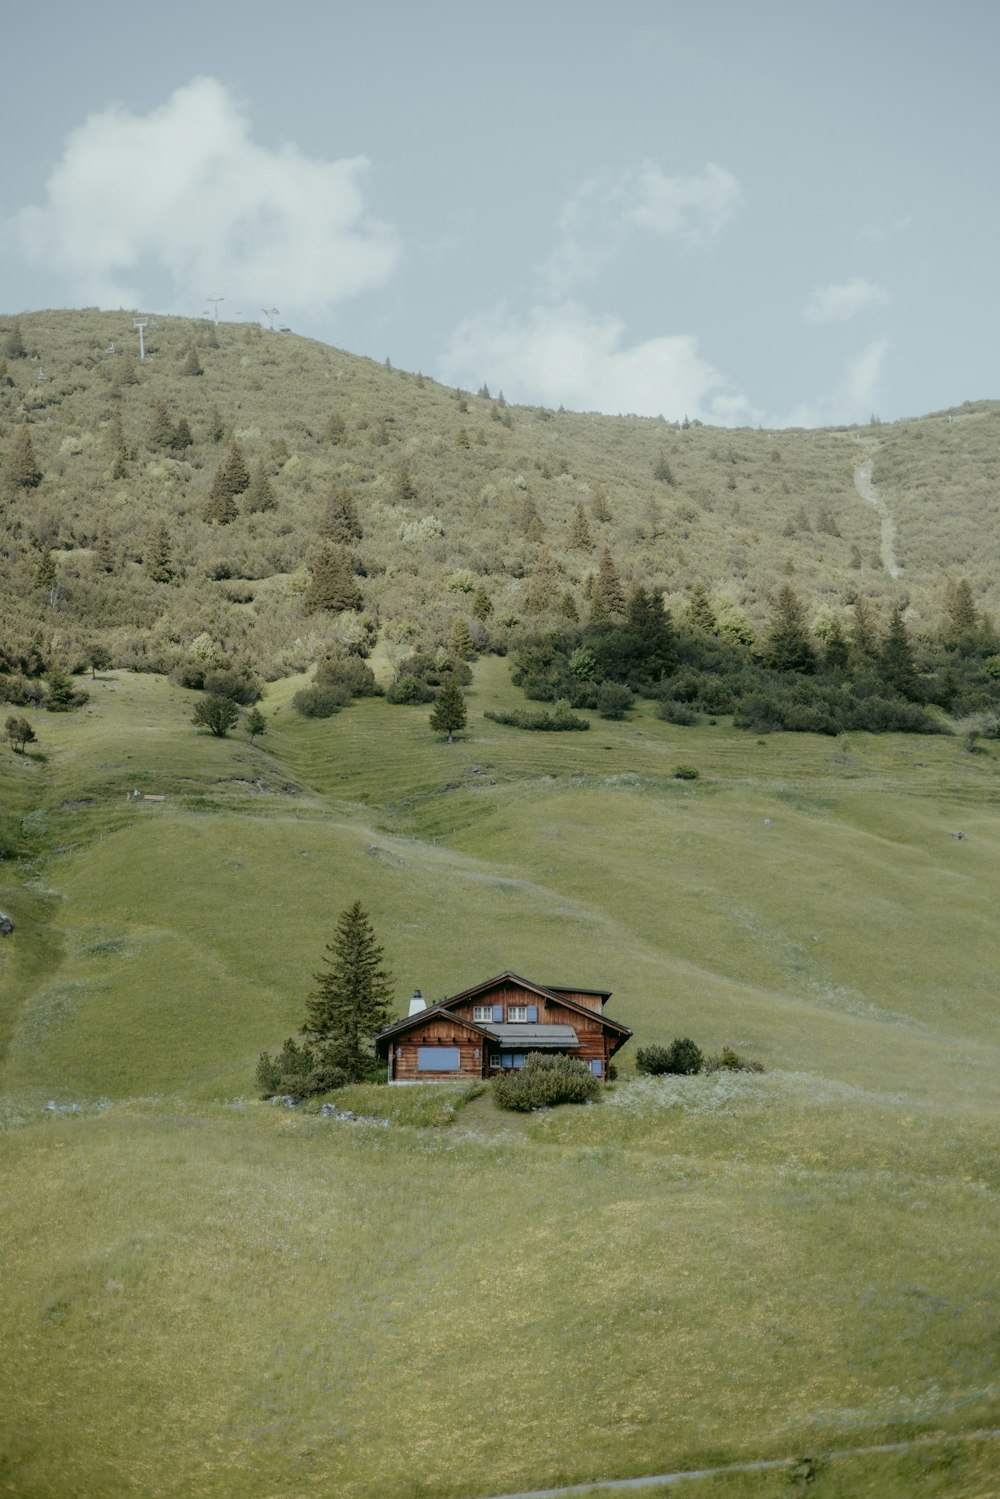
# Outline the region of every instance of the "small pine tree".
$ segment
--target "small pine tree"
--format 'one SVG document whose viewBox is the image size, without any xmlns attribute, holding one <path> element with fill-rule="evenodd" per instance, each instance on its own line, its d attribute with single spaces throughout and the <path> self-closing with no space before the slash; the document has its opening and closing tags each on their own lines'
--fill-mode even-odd
<svg viewBox="0 0 1000 1499">
<path fill-rule="evenodd" d="M 120 413 L 116 410 L 109 419 L 105 428 L 103 443 L 104 453 L 108 460 L 110 479 L 115 480 L 123 478 L 127 474 L 128 448 Z"/>
<path fill-rule="evenodd" d="M 181 373 L 185 376 L 201 376 L 204 372 L 194 344 L 191 344 L 181 367 Z"/>
<path fill-rule="evenodd" d="M 327 419 L 322 432 L 322 440 L 332 446 L 342 445 L 346 440 L 346 424 L 343 417 L 339 413 L 333 412 Z"/>
<path fill-rule="evenodd" d="M 169 444 L 170 450 L 176 453 L 182 453 L 194 443 L 193 435 L 188 420 L 182 415 L 174 425 Z"/>
<path fill-rule="evenodd" d="M 780 589 L 775 602 L 770 633 L 765 651 L 767 664 L 779 671 L 813 672 L 816 662 L 816 655 L 810 640 L 802 602 L 787 583 Z"/>
<path fill-rule="evenodd" d="M 210 411 L 207 424 L 206 439 L 216 445 L 222 442 L 226 434 L 226 425 L 217 407 L 213 407 Z"/>
<path fill-rule="evenodd" d="M 558 611 L 561 617 L 570 623 L 577 623 L 579 619 L 579 613 L 575 598 L 572 590 L 567 588 L 561 596 L 558 607 Z"/>
<path fill-rule="evenodd" d="M 470 440 L 468 430 L 464 427 L 459 427 L 456 432 L 454 441 L 456 449 L 465 450 L 470 450 Z"/>
<path fill-rule="evenodd" d="M 21 359 L 27 357 L 27 351 L 24 344 L 22 332 L 19 320 L 15 319 L 8 331 L 4 347 L 4 351 L 8 359 Z"/>
<path fill-rule="evenodd" d="M 93 566 L 97 571 L 107 574 L 115 573 L 118 563 L 117 556 L 110 535 L 106 518 L 102 518 L 99 524 L 93 555 Z"/>
<path fill-rule="evenodd" d="M 467 712 L 463 695 L 459 687 L 453 681 L 447 681 L 440 688 L 429 718 L 431 728 L 435 733 L 446 735 L 448 744 L 453 743 L 453 734 L 466 728 Z"/>
<path fill-rule="evenodd" d="M 653 478 L 672 487 L 675 481 L 672 470 L 663 450 L 661 448 L 653 470 Z"/>
<path fill-rule="evenodd" d="M 307 612 L 325 611 L 335 613 L 362 607 L 362 596 L 355 577 L 349 554 L 344 547 L 325 540 L 321 545 L 313 563 L 310 581 L 302 600 Z"/>
<path fill-rule="evenodd" d="M 718 621 L 705 586 L 700 581 L 692 587 L 687 608 L 687 623 L 689 627 L 713 635 L 718 633 Z"/>
<path fill-rule="evenodd" d="M 595 520 L 600 523 L 606 523 L 611 521 L 613 517 L 603 488 L 599 487 L 594 492 L 591 504 L 591 511 Z"/>
<path fill-rule="evenodd" d="M 972 588 L 967 578 L 955 579 L 949 576 L 945 585 L 944 604 L 947 617 L 947 624 L 944 637 L 946 646 L 950 649 L 960 649 L 963 645 L 972 641 L 976 635 L 979 623 Z"/>
<path fill-rule="evenodd" d="M 248 737 L 251 741 L 267 732 L 267 722 L 259 707 L 252 706 L 246 716 L 245 726 Z"/>
<path fill-rule="evenodd" d="M 484 623 L 489 618 L 493 611 L 493 604 L 489 593 L 485 585 L 480 585 L 477 589 L 473 598 L 471 609 L 473 617 Z"/>
<path fill-rule="evenodd" d="M 333 493 L 329 496 L 318 526 L 320 536 L 342 546 L 349 546 L 353 541 L 362 539 L 363 530 L 354 501 L 349 495 Z"/>
<path fill-rule="evenodd" d="M 218 524 L 229 524 L 240 513 L 235 498 L 246 491 L 250 484 L 250 476 L 241 450 L 235 440 L 231 445 L 227 456 L 216 472 L 210 493 L 209 501 L 203 513 L 207 522 Z"/>
<path fill-rule="evenodd" d="M 247 514 L 269 511 L 277 508 L 277 502 L 263 460 L 258 460 L 254 467 L 250 484 L 245 494 L 244 509 Z"/>
<path fill-rule="evenodd" d="M 418 490 L 412 477 L 408 461 L 405 457 L 400 460 L 396 473 L 393 489 L 393 496 L 395 503 L 404 505 L 417 498 Z"/>
<path fill-rule="evenodd" d="M 354 1082 L 363 1080 L 373 1072 L 373 1039 L 389 1022 L 393 980 L 383 964 L 384 950 L 377 942 L 369 915 L 357 900 L 339 916 L 333 942 L 326 946 L 324 958 L 325 970 L 314 974 L 315 987 L 308 997 L 302 1033 Z"/>
<path fill-rule="evenodd" d="M 53 592 L 57 586 L 58 572 L 54 557 L 51 549 L 45 547 L 40 556 L 34 572 L 33 585 L 36 589 L 45 593 L 51 602 Z"/>
<path fill-rule="evenodd" d="M 29 426 L 21 424 L 17 429 L 5 456 L 3 467 L 4 488 L 11 493 L 15 493 L 19 490 L 39 487 L 43 476 L 36 459 Z"/>
<path fill-rule="evenodd" d="M 145 570 L 152 581 L 159 583 L 170 583 L 175 576 L 170 535 L 165 521 L 161 521 L 152 535 L 146 551 Z"/>
<path fill-rule="evenodd" d="M 909 634 L 903 617 L 904 609 L 902 604 L 897 602 L 892 609 L 879 654 L 879 668 L 883 679 L 895 691 L 912 700 L 919 696 L 917 685 L 918 675 Z"/>
<path fill-rule="evenodd" d="M 545 612 L 555 603 L 561 578 L 559 569 L 554 559 L 546 549 L 542 548 L 532 569 L 525 595 L 525 607 L 528 612 L 537 614 Z"/>
<path fill-rule="evenodd" d="M 449 649 L 457 658 L 466 662 L 475 652 L 475 646 L 466 621 L 462 617 L 457 617 L 452 624 L 449 636 Z"/>
<path fill-rule="evenodd" d="M 593 547 L 593 538 L 586 514 L 581 503 L 578 503 L 570 526 L 569 545 L 575 549 L 590 551 Z"/>
<path fill-rule="evenodd" d="M 172 446 L 175 429 L 167 404 L 161 399 L 154 403 L 153 414 L 147 437 L 148 446 L 156 450 L 167 450 Z"/>
<path fill-rule="evenodd" d="M 599 561 L 597 574 L 593 584 L 591 603 L 591 619 L 603 618 L 624 612 L 625 602 L 621 581 L 609 548 L 604 546 Z M 594 614 L 594 608 L 603 606 L 604 614 Z"/>
</svg>

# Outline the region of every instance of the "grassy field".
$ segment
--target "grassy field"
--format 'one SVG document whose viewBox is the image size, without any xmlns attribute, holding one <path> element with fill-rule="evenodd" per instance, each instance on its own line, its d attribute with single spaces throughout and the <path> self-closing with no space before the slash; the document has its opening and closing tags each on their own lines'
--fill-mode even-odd
<svg viewBox="0 0 1000 1499">
<path fill-rule="evenodd" d="M 0 758 L 0 805 L 20 825 L 24 858 L 0 864 L 0 902 L 18 926 L 0 945 L 4 1181 L 0 1490 L 23 1496 L 466 1496 L 846 1448 L 928 1432 L 958 1435 L 997 1423 L 998 1055 L 993 987 L 1000 782 L 996 747 L 970 755 L 956 738 L 772 736 L 762 743 L 727 726 L 669 727 L 648 712 L 577 735 L 526 734 L 483 721 L 482 710 L 516 701 L 501 660 L 478 664 L 467 738 L 449 747 L 429 734 L 426 711 L 361 701 L 330 721 L 303 721 L 288 708 L 295 679 L 268 689 L 264 741 L 213 740 L 190 727 L 191 695 L 159 678 L 116 673 L 92 683 L 92 703 L 75 716 L 33 714 L 35 753 Z M 340 1123 L 252 1100 L 254 1059 L 299 1026 L 304 994 L 340 910 L 357 896 L 372 913 L 403 1000 L 415 984 L 435 998 L 509 966 L 540 980 L 611 987 L 614 1013 L 638 1032 L 602 1105 L 510 1121 L 484 1096 L 363 1088 L 340 1097 L 371 1123 Z M 996 1448 L 957 1442 L 827 1465 L 808 1489 L 817 1495 L 991 1495 Z M 632 1078 L 630 1051 L 680 1034 L 758 1056 L 768 1072 L 657 1081 Z M 788 1473 L 706 1479 L 682 1491 L 715 1499 L 791 1492 Z"/>
</svg>

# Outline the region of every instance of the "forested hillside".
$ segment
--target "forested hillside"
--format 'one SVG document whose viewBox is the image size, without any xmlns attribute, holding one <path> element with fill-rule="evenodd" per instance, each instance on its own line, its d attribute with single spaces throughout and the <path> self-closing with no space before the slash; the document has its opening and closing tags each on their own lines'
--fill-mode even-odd
<svg viewBox="0 0 1000 1499">
<path fill-rule="evenodd" d="M 54 665 L 79 670 L 96 644 L 120 667 L 180 672 L 193 658 L 272 678 L 309 665 L 331 647 L 378 633 L 394 667 L 415 649 L 447 647 L 459 622 L 478 647 L 507 650 L 518 638 L 601 616 L 592 596 L 604 560 L 625 590 L 638 583 L 659 596 L 677 625 L 690 616 L 692 591 L 706 598 L 723 637 L 764 647 L 781 588 L 793 590 L 818 646 L 839 628 L 849 636 L 858 609 L 876 632 L 884 631 L 897 604 L 917 649 L 952 629 L 954 588 L 967 579 L 966 611 L 975 622 L 998 607 L 1000 407 L 985 403 L 917 421 L 852 430 L 763 432 L 511 407 L 498 392 L 463 393 L 289 334 L 246 325 L 157 319 L 145 329 L 142 361 L 131 314 L 86 311 L 41 313 L 8 320 L 0 337 L 0 414 L 5 542 L 0 560 L 0 666 L 34 676 Z M 857 470 L 871 474 L 877 506 L 854 483 Z"/>
</svg>

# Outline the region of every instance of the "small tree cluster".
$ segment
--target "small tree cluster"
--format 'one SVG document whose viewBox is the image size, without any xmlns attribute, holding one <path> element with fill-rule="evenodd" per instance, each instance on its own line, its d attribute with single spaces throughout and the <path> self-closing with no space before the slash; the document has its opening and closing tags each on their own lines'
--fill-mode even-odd
<svg viewBox="0 0 1000 1499">
<path fill-rule="evenodd" d="M 323 971 L 314 975 L 315 988 L 307 998 L 301 1044 L 289 1037 L 273 1059 L 266 1051 L 259 1058 L 256 1075 L 257 1085 L 265 1096 L 282 1093 L 299 1099 L 353 1082 L 374 1080 L 379 1070 L 372 1043 L 376 1034 L 388 1024 L 393 981 L 383 965 L 383 949 L 376 941 L 370 918 L 357 900 L 339 917 L 333 943 L 327 945 Z"/>
</svg>

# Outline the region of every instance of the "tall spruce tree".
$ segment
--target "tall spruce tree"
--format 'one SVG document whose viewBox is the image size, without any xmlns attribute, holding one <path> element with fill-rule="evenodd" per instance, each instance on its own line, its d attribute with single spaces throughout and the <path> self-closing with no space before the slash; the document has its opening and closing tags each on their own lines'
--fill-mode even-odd
<svg viewBox="0 0 1000 1499">
<path fill-rule="evenodd" d="M 372 1039 L 389 1021 L 393 987 L 391 976 L 383 965 L 384 949 L 377 943 L 370 917 L 357 900 L 339 916 L 333 941 L 325 948 L 324 969 L 314 975 L 315 989 L 308 995 L 302 1034 L 352 1081 L 361 1081 L 372 1073 L 374 1058 Z"/>
<path fill-rule="evenodd" d="M 17 429 L 4 458 L 3 469 L 4 488 L 13 493 L 21 489 L 36 488 L 42 481 L 42 472 L 38 466 L 28 425 L 22 423 Z"/>
<path fill-rule="evenodd" d="M 590 551 L 593 546 L 593 538 L 588 520 L 582 504 L 578 503 L 576 507 L 570 527 L 569 544 L 572 548 Z"/>
<path fill-rule="evenodd" d="M 258 460 L 254 467 L 249 487 L 245 493 L 244 508 L 247 514 L 273 510 L 277 508 L 277 502 L 263 460 Z"/>
<path fill-rule="evenodd" d="M 809 635 L 802 602 L 787 583 L 780 589 L 775 602 L 770 633 L 765 650 L 766 663 L 777 670 L 810 673 L 815 669 L 816 657 Z"/>
<path fill-rule="evenodd" d="M 246 491 L 251 481 L 242 452 L 235 440 L 231 445 L 226 458 L 216 471 L 210 493 L 209 501 L 204 512 L 204 519 L 210 523 L 229 524 L 239 513 L 236 497 Z"/>
<path fill-rule="evenodd" d="M 325 508 L 319 522 L 318 530 L 321 536 L 339 545 L 346 546 L 354 541 L 362 538 L 363 530 L 353 498 L 349 495 L 334 492 L 328 497 Z"/>
<path fill-rule="evenodd" d="M 355 577 L 349 554 L 345 547 L 325 540 L 320 546 L 312 565 L 310 581 L 303 597 L 304 608 L 310 613 L 322 610 L 332 613 L 361 608 L 363 603 L 362 594 Z"/>
<path fill-rule="evenodd" d="M 625 606 L 624 594 L 620 578 L 609 548 L 604 546 L 599 560 L 597 574 L 594 580 L 591 598 L 591 619 L 605 618 L 611 615 L 623 613 Z"/>
<path fill-rule="evenodd" d="M 153 582 L 164 583 L 171 582 L 175 574 L 172 552 L 172 546 L 169 531 L 165 521 L 161 521 L 152 535 L 146 552 L 145 569 L 147 574 Z"/>
<path fill-rule="evenodd" d="M 879 667 L 882 678 L 891 688 L 911 700 L 919 697 L 917 670 L 909 634 L 903 617 L 904 606 L 897 602 L 892 609 L 879 654 Z"/>
</svg>

